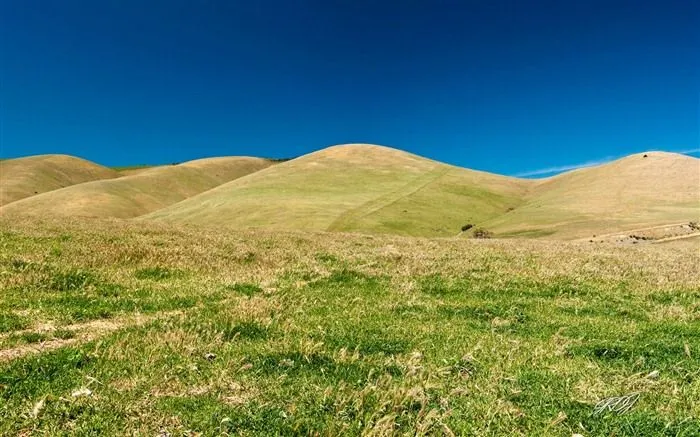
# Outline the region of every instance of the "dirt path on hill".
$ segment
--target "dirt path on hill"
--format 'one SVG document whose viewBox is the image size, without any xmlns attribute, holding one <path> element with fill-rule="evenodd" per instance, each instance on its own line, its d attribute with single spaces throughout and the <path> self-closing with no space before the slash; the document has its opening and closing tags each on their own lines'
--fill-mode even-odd
<svg viewBox="0 0 700 437">
<path fill-rule="evenodd" d="M 378 197 L 346 211 L 339 216 L 328 226 L 327 231 L 342 231 L 353 222 L 396 202 L 418 191 L 428 185 L 439 179 L 452 169 L 446 166 L 438 166 L 438 167 L 420 176 L 403 186 L 395 190 Z"/>
</svg>

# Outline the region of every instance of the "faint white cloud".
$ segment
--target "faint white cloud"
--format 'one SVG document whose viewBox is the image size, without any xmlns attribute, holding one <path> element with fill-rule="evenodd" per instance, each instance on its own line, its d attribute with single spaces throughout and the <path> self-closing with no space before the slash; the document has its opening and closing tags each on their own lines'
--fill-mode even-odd
<svg viewBox="0 0 700 437">
<path fill-rule="evenodd" d="M 526 177 L 550 175 L 568 171 L 600 165 L 622 157 L 623 156 L 618 156 L 614 157 L 611 156 L 593 161 L 589 161 L 577 164 L 547 167 L 545 168 L 527 171 L 515 174 L 516 177 Z M 700 148 L 692 148 L 694 149 L 676 150 L 671 150 L 670 153 L 689 154 L 700 153 Z"/>
<path fill-rule="evenodd" d="M 700 148 L 693 148 L 695 149 L 690 149 L 684 150 L 676 151 L 673 153 L 685 154 L 700 153 Z"/>
</svg>

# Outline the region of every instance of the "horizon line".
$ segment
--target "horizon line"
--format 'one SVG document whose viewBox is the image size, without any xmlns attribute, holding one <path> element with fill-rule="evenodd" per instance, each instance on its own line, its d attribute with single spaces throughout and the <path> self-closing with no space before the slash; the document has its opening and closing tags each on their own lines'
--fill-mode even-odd
<svg viewBox="0 0 700 437">
<path fill-rule="evenodd" d="M 586 161 L 581 163 L 547 167 L 534 170 L 530 170 L 513 174 L 514 177 L 525 177 L 534 176 L 551 175 L 569 171 L 601 165 L 631 155 L 627 155 L 613 156 L 609 156 L 590 161 Z M 698 148 L 679 150 L 658 150 L 669 153 L 686 154 L 691 154 L 700 153 L 700 147 Z"/>
</svg>

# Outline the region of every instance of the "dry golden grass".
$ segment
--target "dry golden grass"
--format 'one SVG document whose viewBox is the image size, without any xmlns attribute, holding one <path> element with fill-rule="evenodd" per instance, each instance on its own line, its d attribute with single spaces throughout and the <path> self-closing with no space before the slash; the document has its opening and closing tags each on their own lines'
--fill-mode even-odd
<svg viewBox="0 0 700 437">
<path fill-rule="evenodd" d="M 139 216 L 173 204 L 232 180 L 265 168 L 273 164 L 269 161 L 260 158 L 238 157 L 223 157 L 196 160 L 177 165 L 163 166 L 138 170 L 136 173 L 112 179 L 95 181 L 74 185 L 66 188 L 31 197 L 0 209 L 0 215 L 17 215 L 15 214 L 129 218 Z"/>
<path fill-rule="evenodd" d="M 649 152 L 642 154 L 635 154 L 610 163 L 569 172 L 539 181 L 527 198 L 527 202 L 514 210 L 481 225 L 500 234 L 529 236 L 547 235 L 553 238 L 586 238 L 597 235 L 615 232 L 623 232 L 652 226 L 697 221 L 700 216 L 700 160 L 690 156 L 661 152 Z"/>
<path fill-rule="evenodd" d="M 36 324 L 29 329 L 13 332 L 14 337 L 34 333 L 42 333 L 46 338 L 37 343 L 5 346 L 2 342 L 11 336 L 7 334 L 0 334 L 0 362 L 14 360 L 28 355 L 44 353 L 56 349 L 71 345 L 83 343 L 94 340 L 117 330 L 129 327 L 139 326 L 154 320 L 158 317 L 167 317 L 181 313 L 177 311 L 172 311 L 154 316 L 130 315 L 112 319 L 101 319 L 80 323 L 75 323 L 61 327 L 61 331 L 70 332 L 70 338 L 62 338 L 54 336 L 58 330 L 52 323 Z"/>
<path fill-rule="evenodd" d="M 131 174 L 114 179 L 93 181 L 34 196 L 0 208 L 0 215 L 44 215 L 130 218 L 233 229 L 331 231 L 433 237 L 456 236 L 467 223 L 475 226 L 461 236 L 472 237 L 475 229 L 484 229 L 502 238 L 595 239 L 647 231 L 651 227 L 670 227 L 700 220 L 700 159 L 671 153 L 656 152 L 634 155 L 603 165 L 577 170 L 541 180 L 517 179 L 450 166 L 388 147 L 363 144 L 351 144 L 330 147 L 274 166 L 268 161 L 256 158 L 209 158 L 179 165 L 126 169 Z M 3 186 L 29 193 L 32 189 L 25 178 L 3 178 Z M 681 237 L 680 233 L 668 231 L 662 238 Z M 63 173 L 71 173 L 71 160 Z"/>
<path fill-rule="evenodd" d="M 119 176 L 118 172 L 88 161 L 71 156 L 63 155 L 39 155 L 29 157 L 4 160 L 0 161 L 0 207 L 9 203 L 38 194 L 89 181 L 114 178 Z"/>
<path fill-rule="evenodd" d="M 639 291 L 654 292 L 654 287 L 664 285 L 700 288 L 700 249 L 694 244 L 621 245 L 603 242 L 506 239 L 470 240 L 455 238 L 421 238 L 381 235 L 323 232 L 252 230 L 225 232 L 213 228 L 150 222 L 136 222 L 111 219 L 71 219 L 34 217 L 26 221 L 17 221 L 0 216 L 0 228 L 5 232 L 28 236 L 39 241 L 66 237 L 68 242 L 60 252 L 60 263 L 67 267 L 103 268 L 114 265 L 117 273 L 121 265 L 166 265 L 170 268 L 197 272 L 205 276 L 197 281 L 231 281 L 259 283 L 265 288 L 286 272 L 296 269 L 304 269 L 321 274 L 329 272 L 325 262 L 316 258 L 319 253 L 347 260 L 359 271 L 371 275 L 385 275 L 401 280 L 428 275 L 437 270 L 448 276 L 481 269 L 486 261 L 490 275 L 498 273 L 497 281 L 507 281 L 509 277 L 525 275 L 534 280 L 546 280 L 563 276 L 581 280 L 624 281 L 642 287 Z M 21 258 L 28 262 L 40 263 L 50 255 L 30 245 L 20 247 Z M 3 287 L 16 286 L 15 280 L 32 280 L 32 278 L 0 277 Z"/>
<path fill-rule="evenodd" d="M 154 213 L 146 218 L 172 222 L 250 228 L 347 231 L 422 236 L 454 236 L 463 224 L 471 223 L 502 236 L 559 239 L 589 238 L 594 235 L 631 231 L 652 226 L 687 223 L 700 217 L 700 159 L 676 154 L 657 152 L 635 155 L 607 164 L 570 172 L 542 180 L 522 180 L 452 167 L 389 148 L 369 145 L 342 145 L 313 153 L 244 179 L 220 186 L 216 189 Z"/>
<path fill-rule="evenodd" d="M 387 147 L 361 144 L 350 144 L 330 147 L 275 166 L 224 185 L 144 217 L 161 221 L 233 228 L 264 228 L 268 229 L 353 231 L 423 236 L 454 236 L 465 223 L 485 220 L 501 214 L 511 207 L 517 206 L 525 190 L 533 182 L 454 167 Z"/>
</svg>

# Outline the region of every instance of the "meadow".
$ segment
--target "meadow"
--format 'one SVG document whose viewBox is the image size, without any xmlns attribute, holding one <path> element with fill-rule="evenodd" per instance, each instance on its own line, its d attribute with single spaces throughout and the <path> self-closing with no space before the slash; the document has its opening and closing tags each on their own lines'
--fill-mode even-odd
<svg viewBox="0 0 700 437">
<path fill-rule="evenodd" d="M 16 220 L 0 216 L 0 435 L 321 435 L 636 436 L 700 436 L 700 256 L 695 243 L 619 245 L 608 243 L 420 238 L 318 232 L 217 230 L 151 222 L 39 218 Z M 638 393 L 628 412 L 594 411 L 602 399 Z"/>
</svg>

